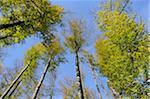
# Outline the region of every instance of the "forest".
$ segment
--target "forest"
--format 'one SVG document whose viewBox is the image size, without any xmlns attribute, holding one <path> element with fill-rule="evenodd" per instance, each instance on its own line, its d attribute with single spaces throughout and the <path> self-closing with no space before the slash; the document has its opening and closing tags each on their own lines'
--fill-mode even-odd
<svg viewBox="0 0 150 99">
<path fill-rule="evenodd" d="M 24 0 L 0 0 L 0 99 L 150 99 L 150 38 L 149 23 L 142 16 L 148 17 L 148 14 L 142 15 L 136 12 L 136 11 L 140 11 L 144 13 L 150 13 L 143 10 L 142 9 L 150 4 L 149 0 L 76 0 Z M 140 2 L 137 9 L 135 10 L 135 3 Z M 77 13 L 72 12 L 75 9 Z"/>
</svg>

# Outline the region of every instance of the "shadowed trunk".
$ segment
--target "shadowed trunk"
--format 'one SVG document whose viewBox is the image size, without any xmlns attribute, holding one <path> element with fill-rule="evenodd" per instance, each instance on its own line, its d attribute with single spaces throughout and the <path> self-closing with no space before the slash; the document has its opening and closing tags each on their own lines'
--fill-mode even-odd
<svg viewBox="0 0 150 99">
<path fill-rule="evenodd" d="M 0 30 L 3 29 L 4 29 L 12 27 L 26 23 L 23 21 L 19 21 L 17 22 L 16 22 L 8 24 L 0 24 Z"/>
<path fill-rule="evenodd" d="M 83 87 L 82 84 L 81 73 L 79 63 L 79 58 L 77 50 L 75 54 L 76 54 L 76 61 L 75 59 L 76 63 L 76 76 L 78 88 L 79 99 L 84 99 Z"/>
<path fill-rule="evenodd" d="M 45 67 L 42 75 L 39 82 L 36 87 L 35 91 L 32 96 L 32 99 L 36 99 L 38 93 L 42 84 L 47 72 L 50 65 L 51 59 L 50 57 L 49 59 L 46 66 Z"/>
</svg>

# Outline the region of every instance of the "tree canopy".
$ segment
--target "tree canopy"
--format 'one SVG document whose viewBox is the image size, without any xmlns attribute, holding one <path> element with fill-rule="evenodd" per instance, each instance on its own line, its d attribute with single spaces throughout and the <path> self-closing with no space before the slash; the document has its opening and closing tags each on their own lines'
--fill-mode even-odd
<svg viewBox="0 0 150 99">
<path fill-rule="evenodd" d="M 121 13 L 117 10 L 113 11 L 103 10 L 105 11 L 99 11 L 97 15 L 98 15 L 97 22 L 98 20 L 98 25 L 99 29 L 103 31 L 102 37 L 100 37 L 97 41 L 95 45 L 96 51 L 101 72 L 109 79 L 109 85 L 113 87 L 119 94 L 123 96 L 138 97 L 147 97 L 147 93 L 148 91 L 147 87 L 145 87 L 143 83 L 148 79 L 149 63 L 149 52 L 148 48 L 149 44 L 148 34 L 145 30 L 144 25 L 142 22 L 138 23 L 135 21 L 135 17 L 131 17 L 128 13 L 125 12 Z M 140 77 L 144 77 L 143 79 Z"/>
<path fill-rule="evenodd" d="M 0 33 L 1 31 L 0 40 L 0 46 L 3 46 L 21 42 L 22 41 L 26 38 L 35 34 L 40 33 L 40 34 L 42 38 L 46 36 L 47 35 L 45 32 L 45 31 L 50 30 L 52 31 L 54 24 L 60 23 L 61 21 L 63 10 L 64 9 L 56 5 L 51 5 L 51 3 L 49 1 L 45 0 L 3 0 L 1 1 L 0 2 L 0 8 L 1 12 L 0 21 Z"/>
</svg>

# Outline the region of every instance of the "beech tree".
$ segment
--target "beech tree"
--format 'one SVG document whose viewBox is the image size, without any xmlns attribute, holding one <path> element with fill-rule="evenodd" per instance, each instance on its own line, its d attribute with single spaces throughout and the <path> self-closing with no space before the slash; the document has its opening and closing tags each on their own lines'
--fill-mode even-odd
<svg viewBox="0 0 150 99">
<path fill-rule="evenodd" d="M 98 61 L 100 68 L 101 72 L 109 79 L 108 84 L 110 87 L 115 89 L 115 91 L 119 93 L 119 95 L 128 97 L 144 98 L 148 98 L 147 91 L 148 93 L 148 84 L 147 80 L 149 79 L 148 75 L 149 69 L 149 51 L 148 49 L 149 35 L 146 31 L 144 27 L 144 23 L 142 21 L 139 23 L 135 21 L 135 17 L 132 17 L 127 13 L 121 10 L 123 12 L 121 13 L 120 14 L 120 10 L 111 10 L 103 9 L 105 10 L 98 11 L 97 16 L 98 16 L 97 20 L 99 29 L 103 31 L 102 37 L 97 40 L 95 45 Z M 122 5 L 118 5 L 121 6 L 122 9 Z"/>
<path fill-rule="evenodd" d="M 76 77 L 78 88 L 79 99 L 84 99 L 84 94 L 82 82 L 81 70 L 80 67 L 81 69 L 80 64 L 80 58 L 79 54 L 82 50 L 83 45 L 84 47 L 85 42 L 85 38 L 83 36 L 84 32 L 85 34 L 84 23 L 81 21 L 71 20 L 69 24 L 70 28 L 70 31 L 69 36 L 68 34 L 65 38 L 65 40 L 64 44 L 67 45 L 65 46 L 69 48 L 71 53 L 75 54 L 75 58 L 76 72 Z"/>
</svg>

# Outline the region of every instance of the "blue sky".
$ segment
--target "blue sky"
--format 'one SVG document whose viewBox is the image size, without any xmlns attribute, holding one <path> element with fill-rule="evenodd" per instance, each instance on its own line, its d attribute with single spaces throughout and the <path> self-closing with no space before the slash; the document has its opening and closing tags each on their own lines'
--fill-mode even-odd
<svg viewBox="0 0 150 99">
<path fill-rule="evenodd" d="M 94 51 L 93 45 L 96 38 L 96 35 L 94 34 L 99 34 L 102 32 L 98 31 L 94 18 L 94 14 L 99 8 L 98 9 L 101 0 L 51 0 L 52 2 L 52 4 L 57 4 L 63 7 L 64 7 L 65 11 L 70 12 L 72 12 L 68 15 L 65 16 L 67 17 L 65 20 L 69 19 L 74 18 L 82 19 L 86 21 L 87 29 L 88 29 L 92 32 L 90 37 L 92 37 L 89 39 L 92 39 L 86 48 L 91 52 L 95 52 Z M 40 41 L 38 38 L 34 37 L 30 38 L 28 38 L 24 44 L 20 45 L 21 44 L 16 44 L 10 47 L 4 49 L 4 51 L 6 54 L 6 56 L 4 58 L 4 66 L 8 68 L 13 68 L 16 60 L 20 60 L 23 59 L 25 53 L 28 48 Z M 69 59 L 69 63 L 65 64 L 62 64 L 59 68 L 58 73 L 59 71 L 59 74 L 56 86 L 59 87 L 59 82 L 61 79 L 62 81 L 64 77 L 68 77 L 75 78 L 75 71 L 74 60 L 74 56 L 69 53 L 68 53 L 66 57 Z M 132 8 L 137 14 L 137 15 L 141 16 L 145 23 L 148 24 L 150 15 L 148 15 L 150 11 L 150 0 L 131 0 L 133 1 Z M 95 86 L 92 77 L 90 76 L 91 74 L 90 70 L 87 65 L 81 67 L 83 67 L 83 70 L 86 76 L 85 82 L 87 86 L 93 89 L 95 89 Z M 60 95 L 56 95 L 54 99 L 62 99 L 62 96 Z M 105 78 L 101 78 L 101 80 L 105 83 L 106 79 Z"/>
</svg>

